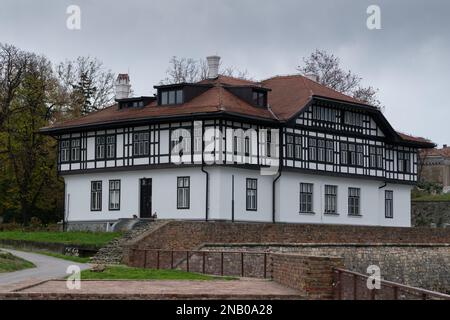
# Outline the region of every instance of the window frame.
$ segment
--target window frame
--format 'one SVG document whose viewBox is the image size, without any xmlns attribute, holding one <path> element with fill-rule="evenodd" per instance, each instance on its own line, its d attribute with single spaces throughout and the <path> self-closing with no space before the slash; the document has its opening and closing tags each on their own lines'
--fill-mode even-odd
<svg viewBox="0 0 450 320">
<path fill-rule="evenodd" d="M 299 202 L 299 213 L 302 214 L 314 214 L 314 184 L 312 183 L 300 183 Z M 302 209 L 304 208 L 305 210 Z"/>
<path fill-rule="evenodd" d="M 190 208 L 190 187 L 191 185 L 190 180 L 190 176 L 179 176 L 181 177 L 177 177 L 177 209 L 180 210 L 189 210 Z M 186 197 L 186 203 L 181 203 L 180 190 L 183 192 L 187 191 L 187 195 L 183 195 Z M 181 186 L 180 185 L 180 180 L 182 181 Z M 188 182 L 186 186 L 186 181 Z"/>
<path fill-rule="evenodd" d="M 411 174 L 412 172 L 411 157 L 411 153 L 407 151 L 399 150 L 397 152 L 397 171 L 400 173 L 407 174 Z M 402 157 L 399 156 L 402 155 Z"/>
<path fill-rule="evenodd" d="M 181 88 L 174 88 L 170 89 L 161 89 L 159 95 L 159 105 L 163 106 L 167 106 L 183 104 L 184 102 L 184 90 Z"/>
<path fill-rule="evenodd" d="M 114 180 L 109 180 L 109 192 L 108 207 L 109 211 L 120 211 L 121 203 L 121 180 L 119 179 L 112 179 Z M 112 201 L 111 196 L 112 192 L 118 192 L 118 207 L 116 208 L 114 208 L 110 205 L 112 204 L 111 199 Z M 111 188 L 111 183 L 115 184 L 113 188 Z M 117 189 L 115 185 L 117 183 L 118 183 L 118 187 Z"/>
<path fill-rule="evenodd" d="M 361 188 L 349 187 L 348 190 L 348 215 L 354 217 L 358 217 L 362 216 L 361 211 Z M 355 196 L 353 193 L 354 191 L 356 194 Z"/>
<path fill-rule="evenodd" d="M 102 204 L 103 198 L 102 200 L 103 185 L 101 180 L 94 180 L 96 181 L 91 181 L 91 197 L 90 206 L 91 212 L 101 212 L 102 210 Z M 98 208 L 95 208 L 94 205 L 94 198 L 96 194 L 97 196 L 98 194 L 99 198 L 95 200 L 98 200 Z M 95 189 L 94 191 L 94 187 L 97 183 L 100 187 L 99 189 Z"/>
<path fill-rule="evenodd" d="M 338 215 L 338 203 L 337 199 L 338 193 L 338 186 L 336 185 L 325 185 L 324 188 L 324 214 L 331 215 Z M 331 208 L 329 208 L 330 203 L 331 204 Z"/>
<path fill-rule="evenodd" d="M 145 158 L 149 156 L 150 154 L 150 135 L 149 131 L 145 130 L 139 130 L 141 131 L 137 131 L 133 132 L 133 139 L 132 144 L 133 150 L 132 152 L 133 158 Z M 142 134 L 142 137 L 148 137 L 145 139 L 140 139 Z M 141 151 L 143 150 L 145 152 L 138 152 L 140 153 L 135 152 L 138 150 Z M 138 139 L 135 139 L 137 135 Z M 136 145 L 138 146 L 136 149 Z"/>
<path fill-rule="evenodd" d="M 71 161 L 71 139 L 61 139 L 59 143 L 59 157 L 60 163 L 70 163 Z M 63 143 L 67 143 L 68 145 L 63 147 Z M 66 156 L 63 160 L 63 155 L 64 153 L 67 157 Z"/>
<path fill-rule="evenodd" d="M 101 135 L 96 135 L 95 138 L 95 160 L 113 160 L 116 158 L 117 152 L 117 138 L 116 134 L 103 134 Z M 108 149 L 110 145 L 114 146 L 113 148 L 114 152 L 114 156 L 112 156 L 108 155 Z M 108 138 L 112 138 L 110 137 L 114 137 L 114 142 L 112 143 L 108 143 Z M 102 143 L 98 143 L 98 139 L 104 139 Z M 103 150 L 103 154 L 99 156 L 99 150 Z"/>
<path fill-rule="evenodd" d="M 394 219 L 394 191 L 392 190 L 385 190 L 385 218 L 388 219 Z M 390 197 L 387 196 L 389 195 Z"/>
<path fill-rule="evenodd" d="M 246 211 L 257 211 L 258 205 L 258 190 L 257 192 L 258 186 L 258 179 L 254 178 L 246 178 Z M 254 201 L 254 208 L 252 205 Z"/>
</svg>

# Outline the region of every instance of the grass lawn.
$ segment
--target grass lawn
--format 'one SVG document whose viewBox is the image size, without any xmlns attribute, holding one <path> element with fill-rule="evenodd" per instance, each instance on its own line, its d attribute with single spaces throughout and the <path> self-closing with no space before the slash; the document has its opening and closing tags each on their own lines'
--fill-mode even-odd
<svg viewBox="0 0 450 320">
<path fill-rule="evenodd" d="M 187 272 L 179 270 L 157 270 L 151 269 L 133 268 L 125 266 L 109 266 L 102 272 L 94 272 L 90 270 L 85 270 L 81 272 L 81 279 L 84 280 L 234 280 L 237 278 L 231 277 L 219 277 Z"/>
<path fill-rule="evenodd" d="M 20 240 L 24 240 L 40 242 L 45 242 L 60 243 L 74 245 L 87 245 L 102 246 L 104 245 L 113 239 L 119 237 L 122 233 L 92 232 L 34 232 L 12 231 L 4 231 L 0 233 L 0 239 Z"/>
<path fill-rule="evenodd" d="M 32 268 L 36 266 L 34 264 L 30 262 L 15 256 L 8 252 L 0 252 L 0 273 L 7 272 L 11 272 L 29 268 Z"/>
<path fill-rule="evenodd" d="M 411 201 L 450 201 L 450 193 L 447 193 L 443 194 L 439 194 L 435 195 L 429 194 L 417 195 L 411 199 L 413 200 Z"/>
</svg>

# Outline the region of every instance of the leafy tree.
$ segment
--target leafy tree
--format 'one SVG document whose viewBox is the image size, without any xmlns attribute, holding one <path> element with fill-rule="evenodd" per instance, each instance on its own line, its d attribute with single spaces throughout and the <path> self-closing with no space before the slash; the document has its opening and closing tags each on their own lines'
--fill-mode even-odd
<svg viewBox="0 0 450 320">
<path fill-rule="evenodd" d="M 381 107 L 381 104 L 376 95 L 377 95 L 378 90 L 370 86 L 365 88 L 361 84 L 362 78 L 355 74 L 349 70 L 344 70 L 340 65 L 340 59 L 337 57 L 323 50 L 317 50 L 310 55 L 310 56 L 303 58 L 303 65 L 298 66 L 297 70 L 304 74 L 313 75 L 317 77 L 319 83 L 340 92 L 351 96 L 363 102 L 370 104 L 374 106 Z"/>
</svg>

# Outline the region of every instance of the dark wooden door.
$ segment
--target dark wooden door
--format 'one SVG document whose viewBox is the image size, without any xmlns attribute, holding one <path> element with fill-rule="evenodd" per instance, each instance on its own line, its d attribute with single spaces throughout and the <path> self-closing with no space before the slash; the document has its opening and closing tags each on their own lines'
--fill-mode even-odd
<svg viewBox="0 0 450 320">
<path fill-rule="evenodd" d="M 140 218 L 150 218 L 152 215 L 152 179 L 141 179 L 140 182 Z"/>
</svg>

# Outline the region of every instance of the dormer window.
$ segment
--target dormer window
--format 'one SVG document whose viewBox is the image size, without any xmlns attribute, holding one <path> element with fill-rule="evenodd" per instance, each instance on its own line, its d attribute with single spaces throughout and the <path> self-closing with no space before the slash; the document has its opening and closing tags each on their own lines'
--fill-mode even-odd
<svg viewBox="0 0 450 320">
<path fill-rule="evenodd" d="M 267 105 L 267 92 L 263 91 L 255 90 L 253 92 L 253 102 L 255 106 L 262 107 L 266 107 Z"/>
<path fill-rule="evenodd" d="M 175 90 L 161 90 L 160 95 L 160 105 L 169 105 L 182 104 L 183 102 L 183 90 L 181 89 L 177 89 Z"/>
</svg>

